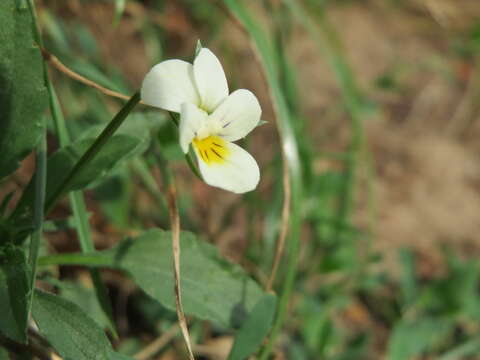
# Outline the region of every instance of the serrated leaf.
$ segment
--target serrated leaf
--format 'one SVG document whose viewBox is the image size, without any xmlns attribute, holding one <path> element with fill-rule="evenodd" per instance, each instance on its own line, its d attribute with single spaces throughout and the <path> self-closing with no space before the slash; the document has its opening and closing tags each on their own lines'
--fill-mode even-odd
<svg viewBox="0 0 480 360">
<path fill-rule="evenodd" d="M 0 322 L 0 332 L 12 339 L 21 342 L 26 342 L 26 333 L 29 293 L 28 270 L 24 253 L 20 248 L 9 246 L 0 249 L 0 307 L 1 311 Z"/>
<path fill-rule="evenodd" d="M 32 310 L 33 317 L 39 328 L 40 332 L 51 344 L 65 360 L 131 360 L 131 358 L 114 352 L 108 339 L 100 327 L 85 313 L 76 305 L 69 301 L 58 296 L 37 290 L 36 289 Z"/>
<path fill-rule="evenodd" d="M 265 294 L 257 283 L 250 278 L 240 267 L 232 264 L 221 257 L 215 247 L 196 238 L 191 232 L 181 232 L 181 259 L 182 293 L 183 306 L 186 314 L 209 320 L 224 326 L 234 328 L 239 327 L 243 322 L 245 317 Z M 140 287 L 148 294 L 170 310 L 175 311 L 175 303 L 172 260 L 171 233 L 158 230 L 151 230 L 136 238 L 123 241 L 117 246 L 111 249 L 93 253 L 60 255 L 48 257 L 40 260 L 42 265 L 53 264 L 72 264 L 119 268 L 129 272 Z"/>
<path fill-rule="evenodd" d="M 0 106 L 1 111 L 0 124 L 1 129 L 0 136 L 0 178 L 4 177 L 17 169 L 21 160 L 30 153 L 38 141 L 43 130 L 44 124 L 42 115 L 48 104 L 48 99 L 44 81 L 42 58 L 38 47 L 34 43 L 32 31 L 32 20 L 26 4 L 22 7 L 17 0 L 1 0 L 0 5 Z"/>
<path fill-rule="evenodd" d="M 248 317 L 235 336 L 235 340 L 231 351 L 227 360 L 243 360 L 255 352 L 262 342 L 270 330 L 276 309 L 277 298 L 273 295 L 267 294 L 259 300 L 250 313 Z"/>
</svg>

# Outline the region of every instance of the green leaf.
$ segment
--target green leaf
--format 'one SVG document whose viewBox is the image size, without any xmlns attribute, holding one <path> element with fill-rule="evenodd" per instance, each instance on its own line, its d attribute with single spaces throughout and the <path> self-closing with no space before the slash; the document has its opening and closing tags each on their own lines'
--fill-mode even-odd
<svg viewBox="0 0 480 360">
<path fill-rule="evenodd" d="M 73 283 L 59 282 L 60 292 L 61 297 L 68 300 L 77 305 L 87 313 L 88 313 L 91 318 L 96 321 L 99 326 L 104 329 L 109 328 L 111 324 L 106 313 L 102 309 L 96 298 L 95 291 L 93 288 L 87 288 L 79 284 Z"/>
<path fill-rule="evenodd" d="M 58 296 L 41 291 L 36 290 L 32 310 L 33 317 L 39 328 L 40 332 L 51 344 L 65 360 L 131 360 L 131 358 L 114 353 L 110 343 L 105 334 L 95 321 L 93 320 L 76 305 Z"/>
<path fill-rule="evenodd" d="M 402 266 L 402 270 L 400 279 L 401 289 L 403 294 L 404 306 L 408 306 L 414 303 L 415 300 L 418 295 L 418 286 L 416 278 L 415 265 L 415 257 L 413 251 L 407 248 L 402 248 L 399 252 L 399 261 Z"/>
<path fill-rule="evenodd" d="M 114 135 L 99 153 L 80 173 L 66 190 L 66 192 L 83 189 L 94 181 L 103 177 L 121 161 L 132 156 L 142 141 L 136 137 L 122 134 Z M 85 139 L 73 143 L 66 147 L 61 149 L 49 158 L 48 165 L 47 198 L 57 187 L 62 182 L 65 175 L 68 174 L 73 167 L 84 153 L 93 143 L 95 139 Z"/>
<path fill-rule="evenodd" d="M 295 133 L 295 118 L 292 114 L 280 80 L 278 48 L 276 48 L 275 43 L 268 35 L 268 31 L 261 25 L 263 21 L 258 21 L 257 17 L 253 16 L 248 7 L 248 1 L 234 0 L 224 0 L 224 4 L 246 29 L 257 49 L 260 61 L 263 66 L 274 106 L 277 110 L 276 122 L 280 133 L 281 143 L 286 160 L 283 166 L 287 166 L 290 174 L 291 202 L 290 210 L 289 233 L 286 248 L 287 257 L 285 261 L 285 275 L 276 318 L 268 342 L 259 358 L 263 360 L 268 358 L 286 316 L 289 299 L 294 287 L 300 250 L 300 230 L 302 218 L 301 206 L 304 186 L 302 176 L 302 163 L 299 152 L 298 143 L 299 138 Z"/>
<path fill-rule="evenodd" d="M 138 142 L 137 146 L 128 153 L 127 159 L 142 153 L 149 147 L 151 138 L 150 131 L 157 128 L 166 123 L 166 118 L 163 114 L 147 113 L 133 112 L 129 115 L 129 119 L 122 124 L 115 133 L 115 136 L 124 135 L 135 138 Z M 105 127 L 104 123 L 99 125 L 89 126 L 87 130 L 83 131 L 77 141 L 82 139 L 95 138 L 99 136 Z"/>
<path fill-rule="evenodd" d="M 265 293 L 261 289 L 241 268 L 228 262 L 219 255 L 217 250 L 214 246 L 199 240 L 192 234 L 188 232 L 181 232 L 181 278 L 183 306 L 186 313 L 203 319 L 207 319 L 227 327 L 238 327 L 243 321 L 245 317 Z M 151 230 L 134 239 L 127 239 L 112 249 L 85 254 L 71 254 L 50 256 L 40 259 L 39 264 L 43 265 L 56 264 L 81 265 L 120 268 L 130 273 L 136 282 L 144 291 L 170 310 L 175 311 L 175 303 L 172 261 L 171 233 L 158 230 Z"/>
<path fill-rule="evenodd" d="M 19 342 L 26 342 L 26 334 L 29 292 L 28 271 L 25 255 L 21 249 L 13 246 L 6 246 L 0 250 L 0 307 L 1 311 L 0 322 L 0 331 L 10 338 Z"/>
<path fill-rule="evenodd" d="M 406 360 L 411 359 L 427 351 L 431 351 L 436 345 L 440 344 L 447 339 L 447 336 L 452 328 L 452 323 L 449 319 L 435 318 L 430 318 L 426 317 L 415 321 L 404 320 L 397 323 L 390 338 L 388 346 L 388 360 Z"/>
<path fill-rule="evenodd" d="M 236 335 L 234 344 L 227 360 L 242 360 L 247 358 L 256 351 L 269 331 L 271 327 L 276 308 L 277 299 L 275 295 L 267 294 L 259 300 L 259 301 L 254 307 L 246 320 Z"/>
<path fill-rule="evenodd" d="M 0 136 L 0 178 L 4 177 L 17 169 L 21 160 L 34 148 L 40 137 L 44 124 L 42 115 L 47 106 L 48 99 L 44 82 L 42 59 L 39 49 L 34 43 L 32 31 L 32 20 L 25 2 L 22 7 L 19 0 L 1 0 L 0 5 L 0 106 L 1 111 L 0 124 L 1 129 Z"/>
<path fill-rule="evenodd" d="M 67 188 L 64 193 L 76 190 L 83 189 L 93 182 L 106 176 L 109 172 L 123 161 L 136 154 L 138 148 L 142 142 L 140 138 L 123 134 L 113 135 L 96 156 L 88 165 L 84 167 Z M 50 198 L 55 191 L 82 156 L 96 140 L 92 138 L 78 140 L 67 146 L 60 149 L 48 159 L 46 199 Z M 13 227 L 27 227 L 31 222 L 31 208 L 34 196 L 34 177 L 30 182 L 15 210 L 12 216 Z"/>
<path fill-rule="evenodd" d="M 1 347 L 0 348 L 0 360 L 9 360 L 9 356 L 7 350 L 5 348 Z"/>
</svg>

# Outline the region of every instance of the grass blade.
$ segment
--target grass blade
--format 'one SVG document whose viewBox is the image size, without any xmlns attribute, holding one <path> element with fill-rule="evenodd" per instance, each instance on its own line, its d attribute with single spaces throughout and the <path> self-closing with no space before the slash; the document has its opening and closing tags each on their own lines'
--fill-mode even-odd
<svg viewBox="0 0 480 360">
<path fill-rule="evenodd" d="M 73 214 L 76 229 L 82 252 L 90 252 L 96 250 L 91 236 L 91 232 L 85 200 L 81 191 L 74 191 L 69 194 L 69 199 Z M 89 269 L 98 302 L 108 321 L 109 328 L 115 336 L 117 336 L 113 318 L 113 311 L 109 299 L 107 289 L 103 283 L 98 269 Z M 66 146 L 71 142 L 66 126 L 62 111 L 55 91 L 52 84 L 49 82 L 47 87 L 49 92 L 52 116 L 61 147 Z"/>
<path fill-rule="evenodd" d="M 344 188 L 338 214 L 339 223 L 348 223 L 348 218 L 351 212 L 354 200 L 353 198 L 357 175 L 357 167 L 364 141 L 362 121 L 362 100 L 357 89 L 353 74 L 347 63 L 343 54 L 341 45 L 334 28 L 331 25 L 320 7 L 319 16 L 314 20 L 310 14 L 314 11 L 306 11 L 301 2 L 293 0 L 284 0 L 284 2 L 298 20 L 299 24 L 307 30 L 316 43 L 319 50 L 329 63 L 335 75 L 340 88 L 344 105 L 350 115 L 352 134 L 351 142 L 349 148 L 348 156 L 345 160 L 347 166 L 344 179 Z M 341 234 L 342 230 L 340 225 L 336 230 L 337 236 Z"/>
<path fill-rule="evenodd" d="M 277 120 L 277 124 L 282 142 L 282 150 L 285 156 L 285 164 L 290 174 L 291 195 L 290 218 L 289 224 L 290 232 L 287 243 L 287 258 L 285 276 L 275 319 L 269 340 L 260 355 L 261 360 L 267 359 L 273 348 L 274 344 L 283 324 L 287 311 L 287 307 L 293 287 L 297 269 L 300 243 L 299 239 L 301 219 L 300 208 L 302 193 L 301 173 L 298 148 L 291 116 L 285 96 L 279 79 L 276 50 L 271 39 L 267 37 L 265 32 L 247 10 L 242 0 L 225 0 L 225 4 L 245 28 L 252 39 L 266 75 L 270 93 Z"/>
</svg>

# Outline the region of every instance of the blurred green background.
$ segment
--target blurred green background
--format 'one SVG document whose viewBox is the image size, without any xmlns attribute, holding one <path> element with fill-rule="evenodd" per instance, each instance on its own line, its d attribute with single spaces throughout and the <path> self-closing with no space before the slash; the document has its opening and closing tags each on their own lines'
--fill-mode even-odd
<svg viewBox="0 0 480 360">
<path fill-rule="evenodd" d="M 183 229 L 194 231 L 264 284 L 269 275 L 280 224 L 282 201 L 282 163 L 280 139 L 286 131 L 280 119 L 287 111 L 291 133 L 297 141 L 298 153 L 300 200 L 293 206 L 301 225 L 294 234 L 300 245 L 298 270 L 286 320 L 272 355 L 274 359 L 442 359 L 480 359 L 479 239 L 480 229 L 480 165 L 479 160 L 480 110 L 480 5 L 477 0 L 281 0 L 244 1 L 247 16 L 254 22 L 245 29 L 225 2 L 192 0 L 118 1 L 43 0 L 36 3 L 46 48 L 72 70 L 108 88 L 127 95 L 138 89 L 145 74 L 155 64 L 170 57 L 192 61 L 197 40 L 215 52 L 224 66 L 231 89 L 248 88 L 260 99 L 266 124 L 259 127 L 243 143 L 260 163 L 262 177 L 258 190 L 241 197 L 206 186 L 191 173 L 178 146 L 176 129 L 163 112 L 141 106 L 127 121 L 130 131 L 154 130 L 158 143 L 156 150 L 175 165 Z M 124 236 L 152 226 L 169 227 L 168 213 L 154 181 L 161 181 L 149 151 L 144 158 L 135 157 L 87 192 L 87 202 L 96 248 L 107 248 Z M 116 345 L 126 353 L 134 353 L 175 320 L 175 314 L 160 307 L 114 271 L 101 273 L 112 295 L 119 336 Z M 69 129 L 77 138 L 110 120 L 122 103 L 78 82 L 51 68 L 52 76 Z M 196 319 L 191 329 L 199 359 L 224 359 L 232 341 L 232 335 Z M 87 306 L 91 293 L 86 269 L 63 267 L 59 277 L 72 283 L 61 293 Z M 73 232 L 51 232 L 48 236 L 50 247 L 57 252 L 77 250 Z M 34 164 L 32 156 L 25 161 L 10 186 L 14 189 L 27 183 Z M 154 357 L 159 360 L 180 359 L 181 337 Z M 255 44 L 255 32 L 272 40 L 267 53 L 267 77 L 264 71 L 265 61 Z M 285 108 L 274 110 L 276 85 L 284 96 Z M 272 84 L 268 74 L 268 60 L 276 67 L 279 83 Z M 281 264 L 277 285 L 281 285 L 287 269 L 286 259 Z M 57 207 L 54 216 L 69 215 L 67 205 Z M 49 138 L 49 152 L 59 147 L 55 137 Z M 152 165 L 154 178 L 147 172 Z"/>
</svg>

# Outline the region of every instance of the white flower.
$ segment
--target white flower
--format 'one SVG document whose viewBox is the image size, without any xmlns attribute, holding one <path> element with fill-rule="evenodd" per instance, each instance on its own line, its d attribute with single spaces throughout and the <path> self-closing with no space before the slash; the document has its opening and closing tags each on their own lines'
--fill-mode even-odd
<svg viewBox="0 0 480 360">
<path fill-rule="evenodd" d="M 253 93 L 244 89 L 237 90 L 230 94 L 224 71 L 217 57 L 208 48 L 202 48 L 192 64 L 181 60 L 166 60 L 154 66 L 146 76 L 142 84 L 141 97 L 144 103 L 170 111 L 180 113 L 179 139 L 182 150 L 187 153 L 192 143 L 197 158 L 200 171 L 205 182 L 213 186 L 237 193 L 243 193 L 256 189 L 260 176 L 258 165 L 251 155 L 233 142 L 244 137 L 258 125 L 261 115 L 261 108 L 257 99 Z"/>
</svg>

